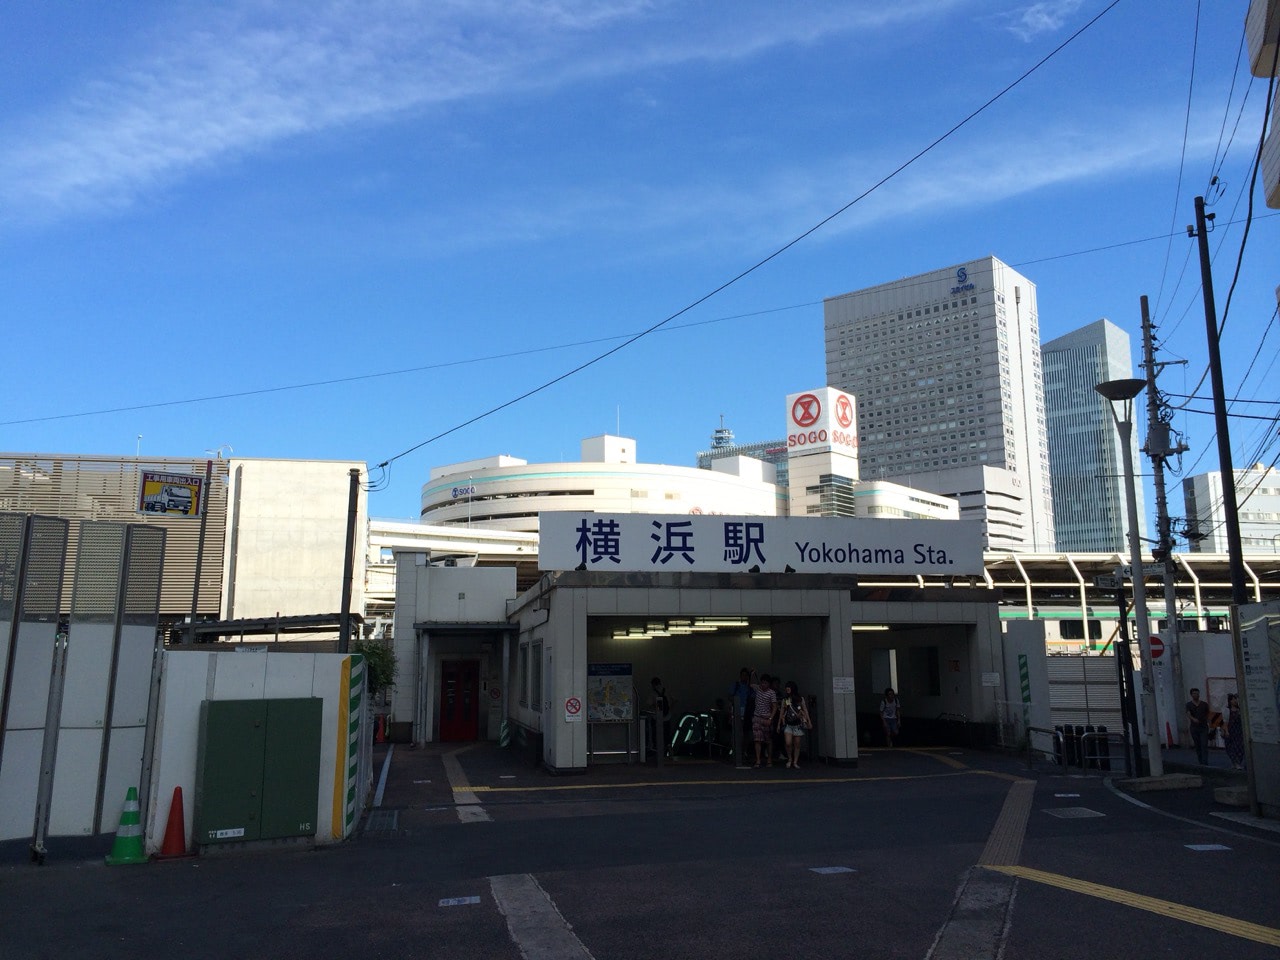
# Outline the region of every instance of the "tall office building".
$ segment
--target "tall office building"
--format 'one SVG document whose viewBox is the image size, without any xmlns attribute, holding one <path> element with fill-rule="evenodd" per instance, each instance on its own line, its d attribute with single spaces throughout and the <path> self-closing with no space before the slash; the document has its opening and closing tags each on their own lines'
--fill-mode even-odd
<svg viewBox="0 0 1280 960">
<path fill-rule="evenodd" d="M 1055 546 L 1035 285 L 993 256 L 971 261 L 825 300 L 827 383 L 855 395 L 862 477 L 900 480 L 907 485 L 960 499 L 961 517 L 983 520 L 990 550 L 1049 551 Z"/>
<path fill-rule="evenodd" d="M 1104 318 L 1042 345 L 1047 434 L 1057 549 L 1072 552 L 1118 552 L 1127 556 L 1127 514 L 1123 474 L 1123 452 L 1109 402 L 1094 390 L 1097 383 L 1134 377 L 1129 335 Z M 1145 513 L 1141 486 L 1137 491 L 1140 536 Z M 1133 463 L 1139 465 L 1136 428 L 1130 441 Z M 1140 399 L 1134 406 L 1140 415 L 1144 408 Z"/>
<path fill-rule="evenodd" d="M 1280 469 L 1257 464 L 1251 468 L 1235 470 L 1235 484 L 1242 549 L 1247 553 L 1280 552 Z M 1183 490 L 1190 548 L 1193 552 L 1228 553 L 1221 471 L 1212 471 L 1183 479 Z"/>
</svg>

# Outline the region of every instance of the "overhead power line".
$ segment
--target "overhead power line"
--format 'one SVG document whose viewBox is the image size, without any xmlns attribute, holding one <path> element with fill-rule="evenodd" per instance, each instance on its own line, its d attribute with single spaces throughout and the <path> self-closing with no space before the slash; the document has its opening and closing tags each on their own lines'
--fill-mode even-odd
<svg viewBox="0 0 1280 960">
<path fill-rule="evenodd" d="M 1017 78 L 930 143 L 861 193 L 796 237 L 741 272 L 662 320 L 607 351 L 502 403 L 496 405 L 408 448 L 382 462 L 379 467 L 388 467 L 397 460 L 431 443 L 514 405 L 598 363 L 656 331 L 758 270 L 825 226 L 907 169 L 957 132 L 1019 85 L 1079 37 L 1119 4 L 1120 0 L 1113 1 Z"/>
</svg>

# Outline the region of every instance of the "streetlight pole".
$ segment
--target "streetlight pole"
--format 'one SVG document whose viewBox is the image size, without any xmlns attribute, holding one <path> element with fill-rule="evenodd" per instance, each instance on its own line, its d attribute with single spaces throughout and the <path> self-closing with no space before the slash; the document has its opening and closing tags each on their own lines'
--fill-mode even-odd
<svg viewBox="0 0 1280 960">
<path fill-rule="evenodd" d="M 1094 389 L 1110 402 L 1112 416 L 1119 434 L 1123 465 L 1128 523 L 1128 534 L 1133 602 L 1137 640 L 1142 667 L 1143 728 L 1147 746 L 1149 774 L 1153 776 L 1163 776 L 1163 761 L 1157 723 L 1154 683 L 1154 666 L 1150 649 L 1150 624 L 1145 593 L 1132 445 L 1133 417 L 1133 399 L 1148 385 L 1144 379 L 1122 379 L 1098 384 Z M 1121 404 L 1123 418 L 1117 413 L 1117 403 Z"/>
</svg>

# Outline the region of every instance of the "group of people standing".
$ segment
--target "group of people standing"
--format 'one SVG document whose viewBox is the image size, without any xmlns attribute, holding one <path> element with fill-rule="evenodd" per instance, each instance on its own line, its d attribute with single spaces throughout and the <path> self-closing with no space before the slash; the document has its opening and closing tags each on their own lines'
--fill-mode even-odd
<svg viewBox="0 0 1280 960">
<path fill-rule="evenodd" d="M 1212 731 L 1222 730 L 1225 749 L 1233 768 L 1237 770 L 1243 769 L 1245 758 L 1243 731 L 1243 719 L 1237 693 L 1228 693 L 1225 718 L 1220 714 L 1211 714 L 1208 702 L 1201 698 L 1199 688 L 1191 688 L 1188 693 L 1190 698 L 1185 707 L 1190 735 L 1194 745 L 1199 765 L 1208 765 L 1208 742 Z"/>
<path fill-rule="evenodd" d="M 744 667 L 730 693 L 737 707 L 737 715 L 742 718 L 744 740 L 749 735 L 754 745 L 754 767 L 772 766 L 774 757 L 773 739 L 777 732 L 783 734 L 785 768 L 798 769 L 803 737 L 813 726 L 806 701 L 794 681 L 786 681 L 782 686 L 781 694 L 774 688 L 775 678 Z"/>
</svg>

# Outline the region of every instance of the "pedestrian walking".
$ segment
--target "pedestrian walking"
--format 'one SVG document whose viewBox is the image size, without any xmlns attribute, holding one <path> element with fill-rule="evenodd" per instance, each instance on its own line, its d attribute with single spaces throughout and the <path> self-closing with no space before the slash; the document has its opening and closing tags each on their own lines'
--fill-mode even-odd
<svg viewBox="0 0 1280 960">
<path fill-rule="evenodd" d="M 806 731 L 812 728 L 812 723 L 807 709 L 807 705 L 794 681 L 788 681 L 785 685 L 777 722 L 784 735 L 786 762 L 786 768 L 798 769 L 800 748 Z"/>
<path fill-rule="evenodd" d="M 1234 770 L 1240 770 L 1244 768 L 1245 759 L 1243 729 L 1243 719 L 1237 694 L 1230 693 L 1227 699 L 1228 718 L 1226 722 L 1225 745 L 1226 752 Z"/>
<path fill-rule="evenodd" d="M 884 692 L 883 698 L 879 707 L 879 711 L 886 742 L 886 747 L 893 748 L 893 739 L 900 731 L 900 703 L 893 688 L 888 686 Z"/>
<path fill-rule="evenodd" d="M 762 761 L 768 766 L 772 766 L 772 748 L 771 739 L 778 708 L 777 694 L 771 687 L 771 677 L 767 674 L 762 674 L 756 687 L 755 708 L 753 716 L 752 729 L 756 761 L 753 767 L 760 768 Z"/>
<path fill-rule="evenodd" d="M 1209 707 L 1208 703 L 1200 698 L 1200 692 L 1198 688 L 1190 688 L 1189 693 L 1190 699 L 1186 704 L 1186 714 L 1188 721 L 1190 735 L 1196 750 L 1197 762 L 1201 765 L 1208 765 Z"/>
</svg>

